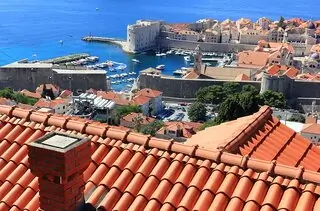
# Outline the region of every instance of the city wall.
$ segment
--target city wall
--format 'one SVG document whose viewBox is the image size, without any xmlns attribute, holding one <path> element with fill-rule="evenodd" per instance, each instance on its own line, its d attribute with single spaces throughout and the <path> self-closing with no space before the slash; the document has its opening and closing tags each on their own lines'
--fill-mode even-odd
<svg viewBox="0 0 320 211">
<path fill-rule="evenodd" d="M 242 44 L 224 43 L 215 43 L 197 42 L 193 41 L 177 40 L 162 38 L 160 38 L 159 41 L 160 48 L 168 49 L 173 48 L 190 50 L 194 50 L 198 44 L 202 50 L 206 52 L 219 52 L 223 53 L 238 52 L 246 50 L 252 50 L 257 46 L 253 45 Z"/>
<path fill-rule="evenodd" d="M 80 90 L 85 91 L 91 88 L 99 90 L 107 90 L 107 84 L 105 76 L 103 77 L 99 74 L 59 74 L 55 72 L 50 68 L 12 68 L 0 67 L 0 89 L 7 87 L 9 87 L 15 90 L 19 90 L 26 89 L 31 91 L 35 91 L 38 86 L 45 83 L 55 84 L 63 89 L 70 89 L 75 92 Z"/>
<path fill-rule="evenodd" d="M 188 79 L 174 78 L 162 76 L 149 75 L 145 74 L 140 74 L 139 80 L 139 84 L 140 88 L 149 88 L 162 91 L 164 97 L 179 98 L 195 98 L 196 93 L 200 88 L 213 85 L 221 85 L 224 83 L 230 81 L 222 80 L 200 79 Z M 241 86 L 246 85 L 252 85 L 256 87 L 256 88 L 260 90 L 260 81 L 242 81 L 238 82 Z"/>
<path fill-rule="evenodd" d="M 316 105 L 320 105 L 320 82 L 315 82 L 295 80 L 285 77 L 266 77 L 262 82 L 258 81 L 242 81 L 238 82 L 240 86 L 247 85 L 253 85 L 258 89 L 263 91 L 270 90 L 284 93 L 288 101 L 288 103 L 297 107 L 302 107 L 306 112 L 311 111 L 311 107 L 312 101 L 316 101 Z M 214 85 L 221 85 L 226 82 L 231 82 L 226 80 L 200 79 L 185 79 L 168 77 L 164 76 L 160 76 L 148 74 L 140 74 L 139 79 L 139 84 L 140 88 L 149 88 L 162 91 L 164 98 L 173 99 L 173 101 L 182 101 L 183 98 L 189 98 L 194 100 L 196 93 L 200 88 L 209 86 Z"/>
</svg>

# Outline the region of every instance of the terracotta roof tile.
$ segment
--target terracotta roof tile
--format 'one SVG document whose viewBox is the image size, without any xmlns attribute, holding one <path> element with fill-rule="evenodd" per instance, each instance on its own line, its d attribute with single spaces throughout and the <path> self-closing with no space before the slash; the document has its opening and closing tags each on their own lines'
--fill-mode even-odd
<svg viewBox="0 0 320 211">
<path fill-rule="evenodd" d="M 131 103 L 134 105 L 140 105 L 138 106 L 144 105 L 148 103 L 149 103 L 150 99 L 149 97 L 142 95 L 137 95 L 132 99 Z"/>
<path fill-rule="evenodd" d="M 199 132 L 186 142 L 189 145 L 194 145 L 196 144 L 207 149 L 221 149 L 232 153 L 244 155 L 254 158 L 266 160 L 277 160 L 278 162 L 283 164 L 297 167 L 301 165 L 310 170 L 315 171 L 320 171 L 320 165 L 311 161 L 320 158 L 320 150 L 313 145 L 309 140 L 303 137 L 284 125 L 276 118 L 272 116 L 272 111 L 269 107 L 264 106 L 256 113 L 250 116 L 243 117 L 233 121 L 224 123 L 220 125 L 208 128 Z M 215 136 L 209 135 L 207 134 L 215 134 Z"/>
<path fill-rule="evenodd" d="M 301 133 L 309 133 L 316 134 L 320 134 L 320 124 L 315 123 L 313 124 L 309 124 L 305 126 L 307 127 L 304 127 L 301 131 Z"/>
<path fill-rule="evenodd" d="M 140 90 L 136 93 L 137 96 L 141 95 L 149 98 L 154 98 L 159 96 L 163 93 L 157 90 L 153 90 L 149 88 L 145 88 Z"/>
<path fill-rule="evenodd" d="M 240 74 L 233 80 L 238 81 L 246 81 L 250 80 L 249 76 L 245 75 L 247 74 L 241 73 L 243 74 Z"/>
<path fill-rule="evenodd" d="M 210 209 L 223 210 L 247 210 L 288 209 L 307 210 L 318 209 L 320 202 L 319 196 L 320 192 L 320 174 L 316 172 L 279 164 L 274 162 L 264 161 L 220 151 L 199 148 L 133 133 L 94 122 L 84 121 L 59 116 L 40 113 L 35 111 L 25 112 L 21 109 L 16 111 L 14 107 L 0 106 L 0 173 L 0 210 L 23 210 L 36 211 L 39 207 L 38 178 L 33 175 L 28 168 L 27 144 L 42 136 L 47 132 L 52 130 L 78 133 L 82 132 L 91 139 L 92 161 L 84 173 L 86 202 L 101 210 L 206 210 Z M 300 141 L 294 142 L 296 135 L 282 128 L 279 133 L 283 135 L 276 139 L 280 142 L 290 142 L 292 150 L 299 150 L 307 144 L 298 137 Z M 319 150 L 311 146 L 308 159 L 312 160 Z M 278 125 L 272 126 L 274 119 L 268 118 L 269 127 L 282 127 Z M 289 141 L 280 138 L 294 136 L 293 140 Z M 39 123 L 44 126 L 36 128 Z M 260 137 L 265 134 L 261 130 Z M 268 108 L 263 110 L 268 113 Z"/>
<path fill-rule="evenodd" d="M 189 138 L 197 132 L 202 124 L 201 123 L 191 122 L 165 122 L 165 123 L 164 127 L 163 127 L 156 132 L 159 134 L 165 134 L 165 130 L 169 130 L 173 131 L 182 130 L 182 137 Z"/>
<path fill-rule="evenodd" d="M 141 117 L 142 121 L 142 124 L 146 124 L 154 122 L 156 119 L 154 118 L 145 116 L 140 113 L 135 113 L 133 112 L 129 114 L 123 117 L 122 116 L 122 120 L 124 120 L 128 122 L 134 122 L 137 117 Z"/>
<path fill-rule="evenodd" d="M 31 98 L 40 99 L 41 98 L 41 94 L 37 92 L 31 92 L 25 89 L 21 91 L 20 92 L 20 93 L 26 96 Z"/>
</svg>

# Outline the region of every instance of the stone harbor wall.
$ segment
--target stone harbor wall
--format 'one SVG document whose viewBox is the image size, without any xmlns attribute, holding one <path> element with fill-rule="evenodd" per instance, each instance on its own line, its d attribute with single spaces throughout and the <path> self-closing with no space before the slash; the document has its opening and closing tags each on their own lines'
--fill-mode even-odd
<svg viewBox="0 0 320 211">
<path fill-rule="evenodd" d="M 213 85 L 221 85 L 224 83 L 230 81 L 222 80 L 198 79 L 188 79 L 174 78 L 162 76 L 158 76 L 143 74 L 141 74 L 139 78 L 139 84 L 140 88 L 149 88 L 162 91 L 164 97 L 181 98 L 195 98 L 195 94 L 200 88 Z M 260 90 L 260 81 L 242 81 L 238 82 L 241 86 L 249 84 L 254 86 Z"/>
<path fill-rule="evenodd" d="M 159 42 L 160 48 L 169 49 L 176 48 L 178 49 L 193 50 L 199 45 L 203 52 L 219 52 L 223 53 L 238 52 L 246 50 L 252 50 L 257 46 L 253 45 L 240 44 L 224 43 L 212 43 L 198 42 L 181 40 L 177 40 L 162 38 L 160 38 Z"/>
</svg>

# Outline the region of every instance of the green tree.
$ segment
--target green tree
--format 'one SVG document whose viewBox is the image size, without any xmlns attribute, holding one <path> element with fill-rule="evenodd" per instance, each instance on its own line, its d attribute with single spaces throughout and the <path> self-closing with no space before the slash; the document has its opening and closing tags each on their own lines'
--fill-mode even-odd
<svg viewBox="0 0 320 211">
<path fill-rule="evenodd" d="M 283 93 L 276 92 L 269 90 L 265 91 L 261 96 L 260 94 L 261 104 L 266 105 L 273 107 L 280 108 L 284 108 L 286 104 L 285 95 L 284 97 Z"/>
<path fill-rule="evenodd" d="M 284 22 L 285 20 L 283 16 L 281 16 L 277 25 L 280 29 L 281 28 L 285 29 L 285 23 Z"/>
<path fill-rule="evenodd" d="M 305 123 L 305 117 L 301 114 L 295 114 L 291 115 L 291 117 L 287 120 L 290 121 L 296 122 Z"/>
<path fill-rule="evenodd" d="M 224 97 L 223 89 L 222 86 L 216 85 L 212 85 L 214 86 L 203 87 L 198 90 L 196 94 L 197 101 L 202 103 L 211 104 L 219 104 L 223 101 Z"/>
<path fill-rule="evenodd" d="M 140 132 L 144 134 L 148 134 L 152 136 L 155 136 L 156 132 L 162 127 L 163 127 L 163 122 L 159 120 L 157 120 L 153 122 L 143 126 L 141 126 Z"/>
<path fill-rule="evenodd" d="M 14 101 L 17 103 L 21 103 L 25 104 L 34 105 L 37 101 L 36 99 L 30 98 L 24 95 L 17 92 L 15 92 L 10 88 L 5 88 L 1 90 L 0 91 L 0 97 L 2 97 L 13 100 Z"/>
<path fill-rule="evenodd" d="M 143 118 L 139 115 L 133 119 L 134 129 L 138 132 L 140 132 L 143 122 Z"/>
<path fill-rule="evenodd" d="M 250 92 L 254 94 L 255 95 L 259 95 L 259 91 L 255 86 L 251 85 L 245 85 L 242 87 L 242 91 L 240 92 Z"/>
<path fill-rule="evenodd" d="M 229 97 L 227 96 L 232 95 L 241 91 L 241 89 L 239 83 L 231 82 L 226 82 L 228 83 L 224 83 L 222 87 L 224 92 L 225 98 L 226 100 L 226 97 Z"/>
<path fill-rule="evenodd" d="M 259 101 L 257 95 L 256 95 L 252 92 L 244 92 L 239 94 L 231 95 L 221 104 L 218 111 L 218 115 L 215 120 L 215 122 L 219 124 L 228 121 L 234 120 L 240 117 L 250 115 L 258 111 L 259 109 Z"/>
<path fill-rule="evenodd" d="M 205 120 L 206 118 L 206 108 L 204 104 L 199 102 L 194 102 L 196 103 L 191 104 L 188 110 L 188 115 L 190 120 L 194 122 L 200 121 L 201 120 Z"/>
</svg>

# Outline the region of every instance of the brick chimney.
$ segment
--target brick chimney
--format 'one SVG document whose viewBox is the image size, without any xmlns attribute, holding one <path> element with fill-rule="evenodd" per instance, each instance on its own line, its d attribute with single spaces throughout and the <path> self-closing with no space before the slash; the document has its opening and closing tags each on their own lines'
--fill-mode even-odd
<svg viewBox="0 0 320 211">
<path fill-rule="evenodd" d="M 30 143 L 28 148 L 29 162 L 29 167 L 32 173 L 39 178 L 40 209 L 46 211 L 66 211 L 81 210 L 84 204 L 84 199 L 83 195 L 84 187 L 83 173 L 91 161 L 90 139 L 63 133 L 52 132 L 44 136 L 34 142 Z"/>
<path fill-rule="evenodd" d="M 305 120 L 305 124 L 313 124 L 317 123 L 317 116 L 311 115 L 310 115 L 306 117 Z"/>
</svg>

